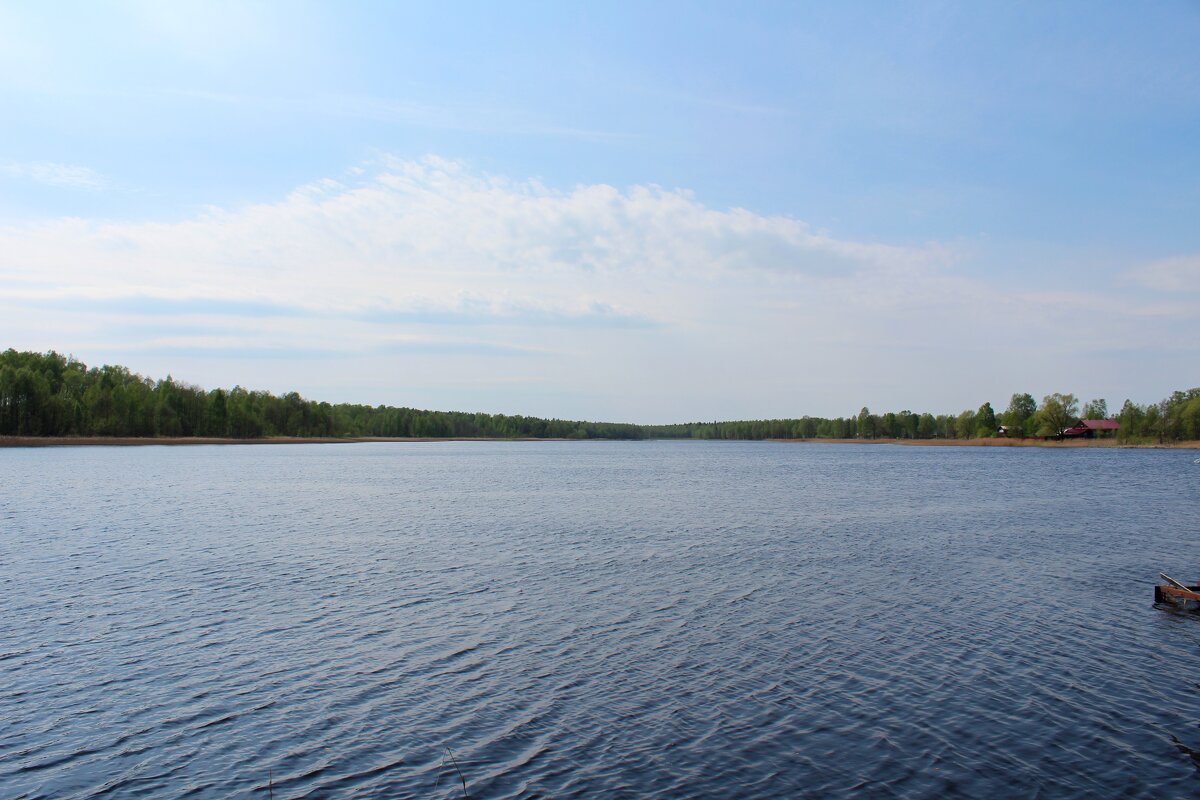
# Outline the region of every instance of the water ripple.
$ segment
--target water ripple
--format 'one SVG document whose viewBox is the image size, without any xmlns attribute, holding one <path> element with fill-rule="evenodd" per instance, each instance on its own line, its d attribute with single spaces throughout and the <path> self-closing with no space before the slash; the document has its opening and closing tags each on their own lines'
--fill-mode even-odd
<svg viewBox="0 0 1200 800">
<path fill-rule="evenodd" d="M 1151 608 L 1150 587 L 1159 569 L 1187 574 L 1200 504 L 1193 467 L 1176 453 L 792 446 L 764 443 L 596 443 L 5 449 L 0 461 L 0 798 L 192 797 L 461 797 L 460 769 L 474 798 L 589 797 L 1152 797 L 1200 795 L 1200 683 L 1188 676 L 1200 647 L 1200 617 Z"/>
</svg>

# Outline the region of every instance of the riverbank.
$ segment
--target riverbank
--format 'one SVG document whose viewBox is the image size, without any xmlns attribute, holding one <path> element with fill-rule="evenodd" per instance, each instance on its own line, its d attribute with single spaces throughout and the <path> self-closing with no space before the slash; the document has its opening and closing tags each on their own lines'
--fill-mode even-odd
<svg viewBox="0 0 1200 800">
<path fill-rule="evenodd" d="M 62 437 L 0 436 L 0 447 L 113 446 L 157 446 L 291 444 L 344 444 L 380 442 L 410 443 L 431 442 L 493 442 L 614 441 L 609 439 L 571 440 L 558 438 L 430 437 L 278 437 L 256 438 L 180 437 Z M 1172 443 L 1131 443 L 1110 439 L 1071 439 L 1060 441 L 1031 438 L 988 438 L 965 440 L 931 439 L 813 439 L 773 439 L 769 441 L 797 444 L 853 444 L 952 447 L 1032 447 L 1076 449 L 1083 448 L 1160 449 L 1200 449 L 1200 441 L 1184 441 Z M 731 441 L 696 439 L 668 439 L 664 441 Z"/>
<path fill-rule="evenodd" d="M 0 436 L 0 447 L 110 446 L 155 446 L 222 445 L 298 444 L 345 444 L 379 442 L 402 442 L 499 441 L 566 441 L 561 439 L 458 437 L 439 438 L 435 437 L 278 437 L 254 438 L 180 437 L 60 437 Z"/>
<path fill-rule="evenodd" d="M 865 444 L 946 447 L 1032 447 L 1078 449 L 1086 448 L 1153 449 L 1200 449 L 1200 441 L 1182 441 L 1171 443 L 1124 442 L 1114 439 L 1085 439 L 1045 440 L 1038 438 L 983 438 L 966 440 L 954 439 L 787 439 L 778 441 L 800 444 Z"/>
</svg>

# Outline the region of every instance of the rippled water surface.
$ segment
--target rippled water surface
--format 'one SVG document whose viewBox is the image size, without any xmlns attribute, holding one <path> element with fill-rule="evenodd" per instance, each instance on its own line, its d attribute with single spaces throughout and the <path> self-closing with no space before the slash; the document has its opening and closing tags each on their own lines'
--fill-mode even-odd
<svg viewBox="0 0 1200 800">
<path fill-rule="evenodd" d="M 1200 469 L 1192 452 L 953 448 L 757 443 L 454 443 L 0 450 L 0 798 L 184 797 L 437 798 L 470 797 L 1182 797 L 1200 792 L 1200 617 L 1153 608 L 1157 571 L 1197 578 Z"/>
</svg>

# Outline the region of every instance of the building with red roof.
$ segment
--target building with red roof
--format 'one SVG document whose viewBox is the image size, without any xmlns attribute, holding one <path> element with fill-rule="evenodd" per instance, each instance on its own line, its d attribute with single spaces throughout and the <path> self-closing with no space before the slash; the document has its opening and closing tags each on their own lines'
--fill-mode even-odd
<svg viewBox="0 0 1200 800">
<path fill-rule="evenodd" d="M 1110 419 L 1098 420 L 1087 419 L 1077 421 L 1073 426 L 1062 431 L 1063 437 L 1075 437 L 1094 438 L 1097 434 L 1104 435 L 1109 435 L 1119 429 L 1118 421 Z"/>
</svg>

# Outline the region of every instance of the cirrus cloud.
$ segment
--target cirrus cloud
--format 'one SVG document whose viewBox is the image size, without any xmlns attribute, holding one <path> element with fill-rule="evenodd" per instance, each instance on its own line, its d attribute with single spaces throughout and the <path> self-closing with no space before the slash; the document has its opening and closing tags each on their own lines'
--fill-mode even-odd
<svg viewBox="0 0 1200 800">
<path fill-rule="evenodd" d="M 40 161 L 38 162 L 12 162 L 0 163 L 0 173 L 10 176 L 31 180 L 45 185 L 78 189 L 93 190 L 101 188 L 104 184 L 103 176 L 88 167 L 51 162 Z"/>
<path fill-rule="evenodd" d="M 1128 276 L 1134 281 L 1146 287 L 1163 292 L 1180 292 L 1195 293 L 1200 292 L 1200 255 L 1188 255 L 1160 260 L 1142 266 L 1132 271 Z"/>
</svg>

